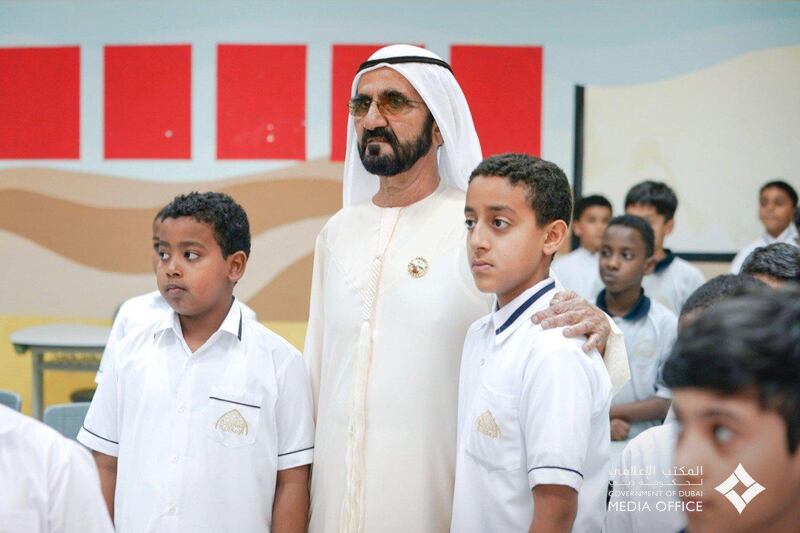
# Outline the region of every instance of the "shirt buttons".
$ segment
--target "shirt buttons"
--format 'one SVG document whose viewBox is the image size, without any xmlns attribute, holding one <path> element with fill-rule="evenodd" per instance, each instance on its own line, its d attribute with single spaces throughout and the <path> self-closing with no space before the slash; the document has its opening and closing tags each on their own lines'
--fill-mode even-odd
<svg viewBox="0 0 800 533">
<path fill-rule="evenodd" d="M 177 510 L 176 506 L 172 505 L 167 510 L 168 514 L 172 515 L 176 514 Z"/>
<path fill-rule="evenodd" d="M 177 455 L 173 455 L 171 459 L 172 463 L 178 463 L 179 461 L 179 456 Z"/>
<path fill-rule="evenodd" d="M 185 406 L 181 406 L 177 408 L 179 413 L 184 413 L 186 410 Z"/>
<path fill-rule="evenodd" d="M 485 364 L 485 359 L 481 359 L 480 362 L 480 366 L 484 366 Z"/>
</svg>

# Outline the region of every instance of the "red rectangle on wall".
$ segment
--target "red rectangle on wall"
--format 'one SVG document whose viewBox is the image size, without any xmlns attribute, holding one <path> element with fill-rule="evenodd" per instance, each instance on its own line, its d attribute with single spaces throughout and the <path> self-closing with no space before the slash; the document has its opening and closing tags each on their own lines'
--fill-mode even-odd
<svg viewBox="0 0 800 533">
<path fill-rule="evenodd" d="M 159 45 L 155 46 L 106 46 L 104 58 L 104 112 L 105 159 L 191 159 L 191 45 Z"/>
<path fill-rule="evenodd" d="M 217 158 L 222 159 L 289 159 L 304 160 L 306 149 L 305 137 L 306 91 L 306 45 L 218 45 L 217 54 Z"/>
<path fill-rule="evenodd" d="M 511 151 L 540 155 L 541 148 L 542 86 L 542 72 L 543 50 L 538 47 L 475 46 L 455 45 L 451 47 L 451 65 L 468 101 L 484 156 Z"/>
<path fill-rule="evenodd" d="M 39 48 L 0 48 L 0 159 L 79 159 L 80 152 L 80 47 L 43 47 Z"/>
<path fill-rule="evenodd" d="M 343 161 L 345 156 L 347 132 L 348 110 L 348 103 L 351 96 L 352 83 L 358 68 L 371 54 L 386 45 L 333 45 L 332 61 L 331 116 L 331 161 Z"/>
</svg>

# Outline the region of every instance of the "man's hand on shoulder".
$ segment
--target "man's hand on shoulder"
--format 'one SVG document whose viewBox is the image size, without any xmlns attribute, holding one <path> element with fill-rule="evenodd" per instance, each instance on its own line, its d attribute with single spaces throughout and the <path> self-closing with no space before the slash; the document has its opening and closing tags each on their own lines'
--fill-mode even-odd
<svg viewBox="0 0 800 533">
<path fill-rule="evenodd" d="M 532 320 L 535 324 L 540 324 L 544 329 L 548 329 L 564 326 L 564 335 L 568 337 L 587 336 L 587 340 L 581 348 L 588 353 L 593 349 L 597 349 L 603 355 L 611 330 L 607 316 L 597 307 L 570 290 L 555 293 L 548 308 L 533 315 Z"/>
</svg>

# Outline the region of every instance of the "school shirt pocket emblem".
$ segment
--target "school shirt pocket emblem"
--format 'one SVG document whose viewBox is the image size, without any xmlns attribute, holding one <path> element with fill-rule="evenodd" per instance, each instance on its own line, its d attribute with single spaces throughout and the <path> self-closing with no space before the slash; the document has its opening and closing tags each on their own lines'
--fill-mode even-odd
<svg viewBox="0 0 800 533">
<path fill-rule="evenodd" d="M 213 387 L 206 407 L 205 422 L 207 437 L 228 448 L 235 448 L 254 444 L 259 438 L 259 428 L 261 424 L 262 410 L 270 411 L 269 402 L 264 400 L 261 394 L 255 393 L 249 393 Z"/>
<path fill-rule="evenodd" d="M 248 434 L 248 425 L 246 421 L 239 411 L 235 409 L 233 409 L 222 415 L 217 421 L 214 428 L 221 431 L 243 436 Z"/>
<path fill-rule="evenodd" d="M 502 435 L 501 431 L 492 414 L 488 409 L 478 416 L 476 421 L 477 431 L 493 439 L 500 439 Z"/>
</svg>

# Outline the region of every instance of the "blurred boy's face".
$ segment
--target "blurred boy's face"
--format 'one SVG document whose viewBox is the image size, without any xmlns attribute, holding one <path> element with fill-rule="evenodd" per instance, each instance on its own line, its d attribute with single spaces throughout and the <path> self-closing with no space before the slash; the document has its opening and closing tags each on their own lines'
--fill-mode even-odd
<svg viewBox="0 0 800 533">
<path fill-rule="evenodd" d="M 599 258 L 599 268 L 600 276 L 607 290 L 612 293 L 620 293 L 633 288 L 639 288 L 643 277 L 652 271 L 655 264 L 653 256 L 648 257 L 645 243 L 640 233 L 635 229 L 621 225 L 614 225 L 607 228 L 602 239 Z"/>
<path fill-rule="evenodd" d="M 542 227 L 537 224 L 535 213 L 527 197 L 527 187 L 523 185 L 512 185 L 505 177 L 479 176 L 471 180 L 467 193 L 465 212 L 466 225 L 468 229 L 467 243 L 469 259 L 476 286 L 483 292 L 492 292 L 497 295 L 499 305 L 503 306 L 532 286 L 548 276 L 551 256 L 556 252 L 566 234 L 567 226 L 564 221 L 557 220 Z"/>
<path fill-rule="evenodd" d="M 580 243 L 582 247 L 592 252 L 597 252 L 600 248 L 604 232 L 611 218 L 611 210 L 605 206 L 593 205 L 584 210 L 578 220 L 573 223 L 573 233 L 580 239 Z"/>
<path fill-rule="evenodd" d="M 800 451 L 790 455 L 787 446 L 786 421 L 774 411 L 763 410 L 758 403 L 754 392 L 725 395 L 697 388 L 674 388 L 674 402 L 681 429 L 676 447 L 674 461 L 677 467 L 695 468 L 696 475 L 680 476 L 679 482 L 703 483 L 684 488 L 702 492 L 701 496 L 684 493 L 681 497 L 685 502 L 702 501 L 702 511 L 688 513 L 690 532 L 697 533 L 724 531 L 728 533 L 782 530 L 772 528 L 782 520 L 796 518 L 800 501 Z M 715 489 L 732 474 L 740 463 L 752 478 L 766 489 L 752 499 L 741 515 L 725 496 Z M 733 489 L 740 495 L 747 489 L 741 482 Z M 697 471 L 698 465 L 703 467 L 702 476 Z"/>
<path fill-rule="evenodd" d="M 244 252 L 236 252 L 223 259 L 222 250 L 215 238 L 211 224 L 198 221 L 191 217 L 166 218 L 160 222 L 157 233 L 159 259 L 156 270 L 157 282 L 162 295 L 176 312 L 182 316 L 197 318 L 226 309 L 230 306 L 233 285 L 243 275 L 246 258 Z"/>
<path fill-rule="evenodd" d="M 625 208 L 626 214 L 638 216 L 646 220 L 651 226 L 654 232 L 654 243 L 657 254 L 662 251 L 664 247 L 664 239 L 673 231 L 674 225 L 674 219 L 667 221 L 664 215 L 659 214 L 654 206 L 645 204 L 632 204 Z"/>
<path fill-rule="evenodd" d="M 760 193 L 759 217 L 766 230 L 772 237 L 776 237 L 786 229 L 793 221 L 795 208 L 788 194 L 782 189 L 775 187 L 768 187 Z"/>
</svg>

